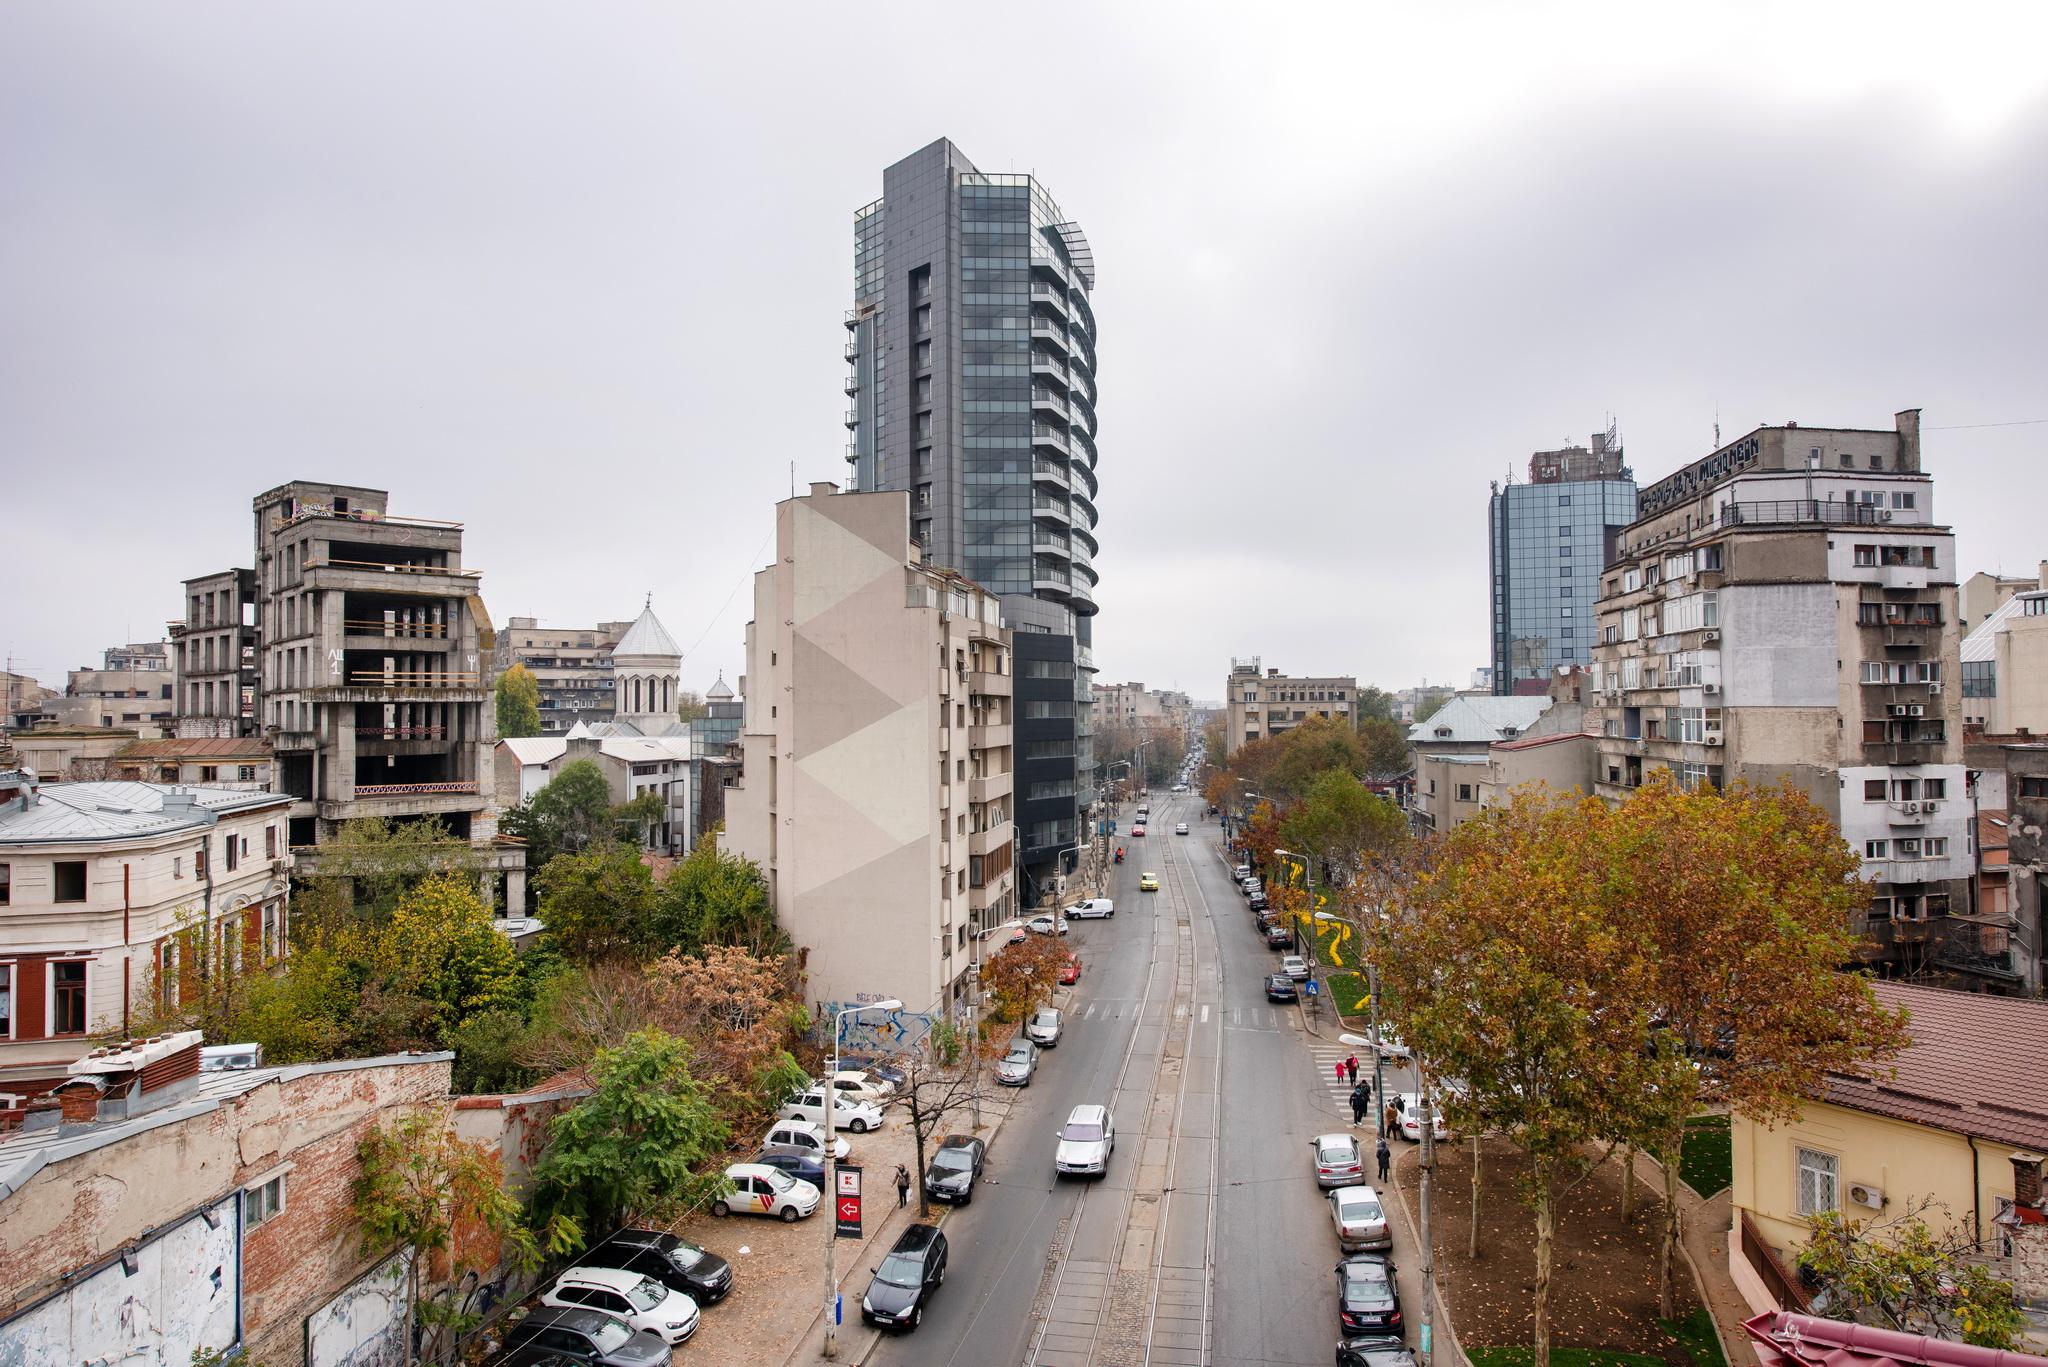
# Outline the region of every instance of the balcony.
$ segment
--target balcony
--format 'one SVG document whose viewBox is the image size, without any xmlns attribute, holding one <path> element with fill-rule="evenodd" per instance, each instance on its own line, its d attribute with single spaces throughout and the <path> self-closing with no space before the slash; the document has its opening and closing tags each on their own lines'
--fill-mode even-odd
<svg viewBox="0 0 2048 1367">
<path fill-rule="evenodd" d="M 470 795 L 478 792 L 479 784 L 474 780 L 419 783 L 405 783 L 356 785 L 352 791 L 357 798 L 379 798 L 460 795 Z"/>
<path fill-rule="evenodd" d="M 435 531 L 461 531 L 465 525 L 461 522 L 400 516 L 364 510 L 337 511 L 329 505 L 299 502 L 291 516 L 272 518 L 271 531 L 276 532 L 314 520 L 325 519 Z"/>
<path fill-rule="evenodd" d="M 1063 360 L 1046 351 L 1034 349 L 1031 354 L 1031 368 L 1034 376 L 1048 376 L 1056 378 L 1062 385 L 1069 381 L 1069 368 Z"/>
<path fill-rule="evenodd" d="M 1033 509 L 1034 518 L 1045 519 L 1061 526 L 1068 524 L 1072 518 L 1068 500 L 1048 496 L 1034 492 Z M 1062 552 L 1067 551 L 1068 545 L 1064 535 L 1058 535 L 1053 542 Z M 1035 544 L 1045 544 L 1043 538 L 1047 535 L 1042 528 L 1034 538 Z"/>
<path fill-rule="evenodd" d="M 1013 727 L 1009 724 L 970 725 L 968 729 L 968 744 L 971 751 L 1012 746 L 1013 742 Z"/>
<path fill-rule="evenodd" d="M 859 379 L 856 375 L 850 375 L 843 381 L 843 390 L 847 395 L 851 396 L 859 392 L 861 385 Z"/>
<path fill-rule="evenodd" d="M 1067 595 L 1070 605 L 1077 614 L 1084 616 L 1092 616 L 1097 613 L 1098 607 L 1092 595 L 1092 589 L 1088 575 L 1074 579 Z"/>
<path fill-rule="evenodd" d="M 1070 451 L 1065 430 L 1045 423 L 1035 422 L 1032 425 L 1032 439 L 1035 447 L 1054 450 L 1063 455 L 1069 455 Z"/>
<path fill-rule="evenodd" d="M 1063 595 L 1069 591 L 1072 585 L 1071 575 L 1063 568 L 1044 563 L 1035 563 L 1033 569 L 1034 590 L 1041 590 Z"/>
<path fill-rule="evenodd" d="M 980 805 L 992 800 L 1008 797 L 1012 794 L 1014 786 L 1014 775 L 1008 772 L 969 779 L 967 783 L 967 799 L 970 805 Z"/>
<path fill-rule="evenodd" d="M 858 340 L 849 340 L 843 350 L 844 359 L 849 362 L 856 362 L 861 353 L 861 347 Z"/>
<path fill-rule="evenodd" d="M 1938 945 L 1933 956 L 1937 964 L 1965 973 L 2017 981 L 2026 976 L 2020 959 L 2010 947 L 1999 951 L 1986 951 L 1967 942 L 1975 935 L 1955 933 L 1975 931 L 1976 927 L 1968 925 L 1954 928 Z"/>
<path fill-rule="evenodd" d="M 304 585 L 316 590 L 444 597 L 457 596 L 466 597 L 475 593 L 482 572 L 441 566 L 409 565 L 334 559 L 314 562 L 305 567 Z"/>
<path fill-rule="evenodd" d="M 1033 305 L 1044 305 L 1056 310 L 1064 319 L 1069 311 L 1069 307 L 1066 289 L 1034 281 L 1030 290 L 1030 298 Z"/>
<path fill-rule="evenodd" d="M 1070 409 L 1066 398 L 1050 387 L 1034 385 L 1032 389 L 1032 399 L 1034 406 L 1047 409 L 1064 421 L 1069 417 Z"/>
<path fill-rule="evenodd" d="M 1012 692 L 1012 676 L 984 671 L 969 671 L 964 678 L 969 695 L 1009 696 Z"/>
<path fill-rule="evenodd" d="M 1033 543 L 1034 550 L 1044 554 L 1066 558 L 1071 556 L 1071 543 L 1067 537 L 1047 531 L 1043 528 L 1034 528 Z"/>
<path fill-rule="evenodd" d="M 1054 461 L 1041 458 L 1034 458 L 1033 475 L 1035 481 L 1046 484 L 1064 491 L 1069 488 L 1070 480 L 1068 463 L 1064 461 Z"/>
<path fill-rule="evenodd" d="M 479 674 L 461 673 L 397 671 L 358 671 L 350 674 L 345 684 L 315 687 L 305 690 L 314 701 L 330 703 L 379 703 L 401 701 L 456 703 L 489 701 L 492 692 Z"/>
<path fill-rule="evenodd" d="M 851 405 L 844 413 L 843 425 L 850 429 L 857 427 L 859 423 L 858 408 Z"/>
<path fill-rule="evenodd" d="M 1900 649 L 1921 649 L 1926 646 L 1928 639 L 1928 628 L 1903 625 L 1888 625 L 1886 629 L 1884 645 L 1887 650 Z"/>
<path fill-rule="evenodd" d="M 1006 821 L 985 830 L 970 833 L 968 837 L 968 853 L 973 856 L 986 856 L 1011 844 L 1014 839 L 1014 827 Z"/>
<path fill-rule="evenodd" d="M 1033 252 L 1030 258 L 1031 269 L 1044 272 L 1064 285 L 1070 281 L 1070 274 L 1065 264 L 1056 256 L 1049 253 Z"/>
<path fill-rule="evenodd" d="M 1798 499 L 1732 502 L 1721 508 L 1720 526 L 1811 523 L 1873 525 L 1891 521 L 1890 511 L 1871 505 L 1835 500 Z"/>
<path fill-rule="evenodd" d="M 1078 495 L 1084 486 L 1088 497 L 1091 501 L 1097 494 L 1099 489 L 1097 477 L 1092 467 L 1092 460 L 1085 461 L 1077 456 L 1072 462 L 1070 467 L 1075 479 L 1075 491 Z"/>
</svg>

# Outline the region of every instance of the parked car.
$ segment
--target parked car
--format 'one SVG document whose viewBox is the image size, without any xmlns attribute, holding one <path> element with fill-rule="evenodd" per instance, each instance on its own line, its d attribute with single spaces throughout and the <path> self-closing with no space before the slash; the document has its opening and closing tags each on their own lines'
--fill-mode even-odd
<svg viewBox="0 0 2048 1367">
<path fill-rule="evenodd" d="M 826 1147 L 823 1127 L 810 1121 L 800 1120 L 781 1120 L 771 1126 L 760 1142 L 765 1146 L 786 1146 L 808 1150 L 822 1157 Z M 850 1154 L 850 1144 L 843 1135 L 834 1135 L 832 1142 L 832 1156 L 836 1159 L 844 1159 Z"/>
<path fill-rule="evenodd" d="M 980 1174 L 986 1160 L 986 1143 L 978 1137 L 957 1134 L 943 1137 L 939 1142 L 924 1177 L 925 1190 L 931 1199 L 961 1205 L 971 1203 L 974 1184 Z"/>
<path fill-rule="evenodd" d="M 907 1083 L 908 1075 L 903 1069 L 885 1058 L 878 1059 L 857 1055 L 843 1055 L 841 1059 L 842 1069 L 857 1069 L 871 1076 L 880 1085 L 886 1085 L 893 1094 L 901 1092 Z"/>
<path fill-rule="evenodd" d="M 1077 983 L 1082 973 L 1083 964 L 1079 954 L 1069 954 L 1058 975 L 1058 982 L 1062 985 L 1073 985 Z"/>
<path fill-rule="evenodd" d="M 1159 877 L 1156 872 L 1148 870 L 1141 873 L 1138 889 L 1142 892 L 1158 892 L 1160 887 Z"/>
<path fill-rule="evenodd" d="M 1240 882 L 1240 892 L 1248 898 L 1252 896 L 1263 892 L 1262 880 L 1254 876 L 1245 879 Z"/>
<path fill-rule="evenodd" d="M 1028 930 L 1034 933 L 1045 935 L 1057 934 L 1064 935 L 1069 933 L 1070 927 L 1067 919 L 1049 914 L 1044 914 L 1035 917 L 1025 923 Z"/>
<path fill-rule="evenodd" d="M 1351 1185 L 1364 1180 L 1363 1156 L 1358 1140 L 1350 1133 L 1327 1133 L 1310 1141 L 1314 1159 L 1318 1185 L 1325 1189 Z"/>
<path fill-rule="evenodd" d="M 1094 898 L 1085 900 L 1068 909 L 1066 915 L 1071 919 L 1113 918 L 1115 909 L 1113 899 L 1107 898 Z"/>
<path fill-rule="evenodd" d="M 1269 949 L 1278 949 L 1283 950 L 1292 947 L 1294 939 L 1294 932 L 1287 927 L 1277 923 L 1263 923 L 1261 932 Z"/>
<path fill-rule="evenodd" d="M 861 1134 L 880 1128 L 883 1123 L 883 1111 L 874 1103 L 854 1100 L 840 1092 L 833 1099 L 834 1127 L 855 1134 Z M 814 1086 L 807 1090 L 794 1094 L 783 1103 L 777 1114 L 785 1119 L 810 1121 L 823 1127 L 825 1121 L 826 1094 L 822 1089 Z"/>
<path fill-rule="evenodd" d="M 672 1346 L 686 1341 L 698 1328 L 698 1306 L 692 1298 L 645 1274 L 597 1266 L 575 1266 L 563 1272 L 541 1296 L 543 1306 L 594 1308 L 618 1317 L 635 1330 L 656 1333 Z"/>
<path fill-rule="evenodd" d="M 1421 1138 L 1421 1103 L 1419 1093 L 1409 1092 L 1396 1095 L 1396 1104 L 1399 1109 L 1398 1124 L 1400 1131 L 1405 1138 L 1419 1143 Z M 1440 1110 L 1432 1114 L 1434 1138 L 1440 1142 L 1450 1138 Z"/>
<path fill-rule="evenodd" d="M 1388 1335 L 1369 1335 L 1347 1338 L 1339 1342 L 1336 1351 L 1336 1367 L 1416 1367 L 1417 1357 L 1399 1337 Z"/>
<path fill-rule="evenodd" d="M 700 1305 L 712 1305 L 725 1298 L 733 1286 L 733 1268 L 726 1259 L 667 1231 L 633 1227 L 620 1229 L 582 1255 L 583 1263 L 642 1273 L 692 1297 Z M 822 1168 L 814 1157 L 812 1165 Z"/>
<path fill-rule="evenodd" d="M 1058 1174 L 1106 1174 L 1108 1160 L 1114 1149 L 1115 1135 L 1112 1115 L 1106 1106 L 1084 1104 L 1074 1107 L 1067 1122 L 1057 1134 L 1058 1142 L 1055 1158 L 1055 1169 Z"/>
<path fill-rule="evenodd" d="M 1383 1208 L 1374 1188 L 1363 1184 L 1337 1188 L 1329 1193 L 1332 1216 L 1340 1247 L 1346 1251 L 1391 1249 L 1391 1237 Z"/>
<path fill-rule="evenodd" d="M 1251 877 L 1251 870 L 1248 864 L 1239 864 L 1234 867 L 1232 871 L 1233 880 L 1240 885 Z"/>
<path fill-rule="evenodd" d="M 770 1146 L 762 1149 L 754 1156 L 753 1162 L 776 1168 L 796 1179 L 808 1182 L 822 1190 L 826 1182 L 825 1165 L 822 1157 L 814 1151 L 783 1146 Z"/>
<path fill-rule="evenodd" d="M 1383 1255 L 1360 1254 L 1346 1259 L 1335 1266 L 1338 1293 L 1340 1328 L 1345 1333 L 1364 1331 L 1397 1331 L 1403 1323 L 1398 1301 L 1396 1275 L 1392 1262 Z"/>
<path fill-rule="evenodd" d="M 1018 1086 L 1029 1086 L 1035 1071 L 1038 1048 L 1028 1039 L 1020 1036 L 1011 1041 L 1005 1054 L 996 1067 L 997 1081 L 1003 1085 Z"/>
<path fill-rule="evenodd" d="M 1292 1002 L 1298 1000 L 1298 990 L 1293 979 L 1284 973 L 1276 973 L 1267 976 L 1265 980 L 1265 991 L 1268 1002 Z"/>
<path fill-rule="evenodd" d="M 1189 825 L 1185 822 L 1180 822 L 1176 824 L 1175 834 L 1179 836 L 1187 836 L 1189 833 Z"/>
<path fill-rule="evenodd" d="M 1058 1043 L 1063 1029 L 1061 1013 L 1057 1008 L 1044 1007 L 1037 1010 L 1026 1023 L 1024 1033 L 1029 1042 L 1040 1047 L 1055 1047 Z"/>
<path fill-rule="evenodd" d="M 1305 958 L 1299 955 L 1287 955 L 1282 958 L 1280 971 L 1296 982 L 1306 981 L 1311 975 L 1310 968 Z"/>
<path fill-rule="evenodd" d="M 1267 898 L 1263 892 L 1255 891 L 1250 895 L 1248 902 L 1250 909 L 1255 913 L 1267 910 L 1268 906 Z"/>
<path fill-rule="evenodd" d="M 525 1350 L 557 1352 L 600 1367 L 653 1367 L 670 1362 L 672 1348 L 662 1336 L 646 1331 L 636 1331 L 622 1319 L 596 1309 L 542 1305 L 512 1325 L 505 1332 L 505 1349 L 509 1353 Z"/>
<path fill-rule="evenodd" d="M 897 1091 L 896 1084 L 867 1070 L 851 1069 L 830 1074 L 829 1083 L 844 1098 L 871 1103 L 878 1107 L 884 1107 Z"/>
<path fill-rule="evenodd" d="M 726 1167 L 725 1175 L 735 1188 L 733 1192 L 714 1201 L 711 1208 L 714 1214 L 722 1216 L 732 1213 L 770 1215 L 789 1223 L 813 1214 L 821 1201 L 821 1189 L 813 1184 L 795 1179 L 775 1168 L 754 1163 L 737 1163 Z"/>
<path fill-rule="evenodd" d="M 879 1326 L 913 1330 L 920 1324 L 925 1303 L 944 1281 L 948 1254 L 948 1242 L 945 1235 L 934 1225 L 914 1224 L 907 1228 L 877 1268 L 861 1303 L 863 1320 Z"/>
</svg>

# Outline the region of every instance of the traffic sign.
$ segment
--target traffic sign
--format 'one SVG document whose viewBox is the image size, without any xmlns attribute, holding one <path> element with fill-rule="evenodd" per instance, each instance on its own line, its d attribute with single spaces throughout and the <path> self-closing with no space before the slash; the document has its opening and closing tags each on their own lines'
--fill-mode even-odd
<svg viewBox="0 0 2048 1367">
<path fill-rule="evenodd" d="M 1318 980 L 1311 978 L 1306 981 L 1306 992 L 1311 998 L 1319 995 L 1320 989 Z"/>
<path fill-rule="evenodd" d="M 841 1163 L 835 1165 L 835 1237 L 858 1239 L 862 1236 L 861 1191 L 861 1168 L 855 1164 Z"/>
</svg>

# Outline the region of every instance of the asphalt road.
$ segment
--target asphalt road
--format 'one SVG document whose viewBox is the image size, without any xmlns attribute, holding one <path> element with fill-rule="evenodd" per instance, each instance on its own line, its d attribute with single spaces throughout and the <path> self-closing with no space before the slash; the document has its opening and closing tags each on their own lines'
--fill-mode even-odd
<svg viewBox="0 0 2048 1367">
<path fill-rule="evenodd" d="M 867 1361 L 909 1367 L 963 1367 L 1026 1362 L 1037 1338 L 1041 1285 L 1054 1280 L 1056 1251 L 1065 1248 L 1084 1194 L 1093 1191 L 1096 1210 L 1134 1178 L 1139 1154 L 1131 1138 L 1140 1116 L 1118 1105 L 1118 1087 L 1128 1055 L 1141 1067 L 1147 1053 L 1156 1055 L 1169 1005 L 1172 963 L 1161 963 L 1160 943 L 1172 943 L 1156 897 L 1137 891 L 1140 870 L 1161 867 L 1163 856 L 1148 853 L 1169 840 L 1185 864 L 1196 856 L 1193 836 L 1179 840 L 1170 834 L 1174 820 L 1163 801 L 1153 804 L 1166 834 L 1128 840 L 1126 864 L 1112 868 L 1113 919 L 1074 921 L 1068 942 L 1084 959 L 1084 971 L 1059 1046 L 1043 1053 L 1033 1083 L 1023 1090 L 991 1147 L 988 1167 L 972 1203 L 945 1221 L 953 1249 L 946 1285 L 934 1298 L 916 1334 L 886 1338 Z M 1051 1164 L 1056 1132 L 1075 1104 L 1110 1103 L 1119 1115 L 1119 1143 L 1110 1176 L 1099 1184 L 1056 1180 Z M 1129 805 L 1119 825 L 1128 830 Z"/>
<path fill-rule="evenodd" d="M 1262 983 L 1281 957 L 1266 948 L 1218 852 L 1220 833 L 1192 796 L 1155 798 L 1153 835 L 1126 843 L 1127 863 L 1113 870 L 1117 915 L 1112 920 L 1076 922 L 1070 940 L 1086 964 L 1061 1045 L 1048 1052 L 992 1145 L 989 1169 L 973 1203 L 946 1220 L 954 1251 L 947 1280 L 915 1335 L 885 1337 L 868 1362 L 923 1367 L 1079 1362 L 1321 1367 L 1339 1336 L 1333 1268 L 1341 1256 L 1309 1155 L 1313 1136 L 1349 1128 L 1349 1112 L 1330 1065 L 1349 1051 L 1326 1012 L 1320 1037 L 1307 1032 L 1298 1008 L 1266 1004 Z M 1119 1144 L 1110 1175 L 1101 1183 L 1056 1182 L 1050 1169 L 1054 1135 L 1072 1105 L 1110 1103 L 1119 1119 Z M 1409 1341 L 1417 1315 L 1420 1262 L 1397 1207 L 1389 1211 Z M 1144 1271 L 1142 1305 L 1114 1296 L 1117 1269 Z M 1140 894 L 1136 879 L 1144 868 L 1168 874 L 1166 895 Z M 1388 1090 L 1412 1089 L 1412 1073 L 1388 1067 Z M 1176 901 L 1187 905 L 1187 933 L 1173 924 Z M 1370 1116 L 1358 1133 L 1369 1156 L 1374 1130 Z M 1177 950 L 1181 979 L 1193 988 L 1174 1000 Z M 1146 1206 L 1163 1179 L 1162 1211 Z M 1185 819 L 1192 835 L 1175 838 L 1172 825 Z M 1197 970 L 1189 976 L 1186 943 L 1194 945 Z M 1078 1338 L 1092 1317 L 1096 1339 Z"/>
</svg>

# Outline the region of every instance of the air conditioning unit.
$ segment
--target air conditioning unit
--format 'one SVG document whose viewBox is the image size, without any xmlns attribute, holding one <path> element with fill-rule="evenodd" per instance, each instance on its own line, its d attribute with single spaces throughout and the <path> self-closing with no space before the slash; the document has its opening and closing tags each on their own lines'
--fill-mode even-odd
<svg viewBox="0 0 2048 1367">
<path fill-rule="evenodd" d="M 1926 685 L 1930 696 L 1940 696 L 1943 691 L 1943 683 L 1939 681 L 1931 681 Z"/>
<path fill-rule="evenodd" d="M 1909 704 L 1906 709 L 1906 715 L 1913 717 L 1925 716 L 1925 706 L 1921 704 Z"/>
<path fill-rule="evenodd" d="M 1893 511 L 1888 510 L 1880 510 L 1878 514 L 1878 520 L 1886 522 L 1893 520 Z"/>
<path fill-rule="evenodd" d="M 1863 1183 L 1850 1183 L 1845 1190 L 1850 1202 L 1872 1209 L 1883 1210 L 1886 1200 L 1882 1189 L 1874 1185 Z"/>
<path fill-rule="evenodd" d="M 1720 639 L 1720 632 L 1716 629 L 1707 629 L 1702 634 L 1701 640 L 1703 644 L 1708 644 L 1717 643 Z"/>
<path fill-rule="evenodd" d="M 1703 743 L 1708 746 L 1718 747 L 1723 745 L 1723 737 L 1721 733 L 1710 733 L 1704 736 Z"/>
<path fill-rule="evenodd" d="M 1902 810 L 1907 814 L 1918 814 L 1921 809 L 1921 804 L 1916 801 L 1907 801 L 1902 804 Z"/>
<path fill-rule="evenodd" d="M 1921 804 L 1921 809 L 1923 813 L 1930 814 L 1935 814 L 1940 810 L 1941 804 L 1939 801 L 1926 801 Z"/>
</svg>

